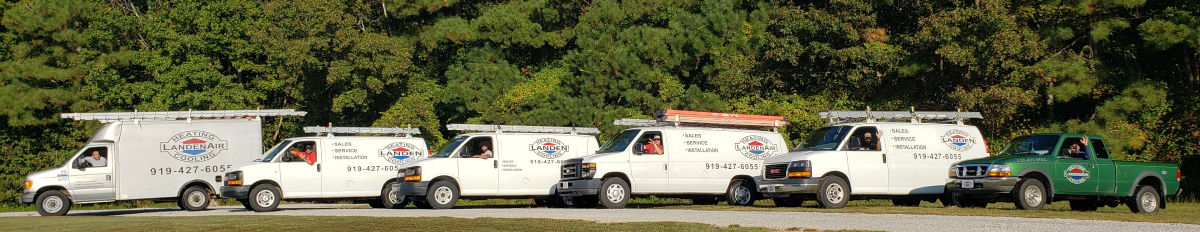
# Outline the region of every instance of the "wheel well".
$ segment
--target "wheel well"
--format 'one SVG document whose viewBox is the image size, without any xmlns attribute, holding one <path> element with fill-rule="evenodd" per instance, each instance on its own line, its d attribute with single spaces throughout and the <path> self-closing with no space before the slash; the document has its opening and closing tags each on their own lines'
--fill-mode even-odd
<svg viewBox="0 0 1200 232">
<path fill-rule="evenodd" d="M 183 196 L 184 191 L 194 186 L 199 186 L 208 189 L 210 194 L 214 192 L 215 192 L 214 188 L 207 183 L 207 182 L 200 180 L 194 180 L 185 184 L 178 190 L 177 195 L 181 197 Z"/>
<path fill-rule="evenodd" d="M 603 180 L 609 178 L 615 177 L 620 178 L 625 181 L 625 182 L 631 186 L 632 186 L 632 183 L 625 173 L 611 172 L 613 173 L 607 173 L 600 179 Z"/>
<path fill-rule="evenodd" d="M 439 176 L 430 180 L 429 182 L 431 185 L 436 182 L 441 181 L 448 181 L 454 184 L 460 193 L 461 193 L 461 187 L 457 181 L 457 180 L 451 177 L 447 176 Z"/>
<path fill-rule="evenodd" d="M 841 172 L 837 171 L 831 171 L 822 176 L 822 178 L 832 176 L 836 176 L 841 178 L 846 181 L 847 187 L 851 193 L 853 193 L 852 188 L 852 183 L 850 179 L 847 175 Z"/>
<path fill-rule="evenodd" d="M 391 184 L 397 182 L 401 182 L 400 178 L 392 178 L 384 182 L 384 186 L 381 187 L 381 190 L 384 187 L 386 187 Z"/>
<path fill-rule="evenodd" d="M 251 185 L 250 186 L 251 190 L 253 190 L 253 188 L 259 185 L 265 184 L 269 184 L 275 186 L 276 188 L 280 188 L 282 187 L 277 183 L 276 182 L 269 180 L 260 180 Z M 283 189 L 280 189 L 280 190 L 281 191 Z"/>
<path fill-rule="evenodd" d="M 57 190 L 62 192 L 69 197 L 70 197 L 71 193 L 64 188 L 65 187 L 59 186 L 44 186 L 38 190 L 35 196 L 35 200 L 36 202 L 36 197 L 40 196 L 42 194 L 47 191 Z"/>
<path fill-rule="evenodd" d="M 1024 174 L 1020 177 L 1027 178 L 1036 179 L 1040 181 L 1045 189 L 1047 195 L 1052 197 L 1054 194 L 1054 185 L 1044 173 L 1040 172 L 1032 172 Z"/>
<path fill-rule="evenodd" d="M 739 175 L 732 177 L 729 183 L 730 187 L 731 186 L 735 180 L 742 180 L 747 181 L 753 185 L 755 182 L 753 178 L 747 175 Z"/>
</svg>

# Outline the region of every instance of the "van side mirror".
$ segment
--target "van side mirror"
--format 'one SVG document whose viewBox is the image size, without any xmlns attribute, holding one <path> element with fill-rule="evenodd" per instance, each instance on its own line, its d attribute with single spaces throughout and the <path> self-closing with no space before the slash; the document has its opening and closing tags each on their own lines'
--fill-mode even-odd
<svg viewBox="0 0 1200 232">
<path fill-rule="evenodd" d="M 285 152 L 281 158 L 280 156 L 281 161 L 286 162 L 290 162 L 292 161 L 292 157 L 293 155 L 287 152 Z"/>
<path fill-rule="evenodd" d="M 639 155 L 646 154 L 644 150 L 644 146 L 640 144 L 635 144 L 635 146 L 633 148 L 633 153 Z"/>
</svg>

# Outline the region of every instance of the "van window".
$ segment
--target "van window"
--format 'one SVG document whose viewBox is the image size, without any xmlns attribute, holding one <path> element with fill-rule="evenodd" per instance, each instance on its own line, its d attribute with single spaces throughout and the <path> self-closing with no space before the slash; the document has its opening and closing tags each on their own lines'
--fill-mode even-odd
<svg viewBox="0 0 1200 232">
<path fill-rule="evenodd" d="M 860 127 L 851 134 L 846 147 L 847 150 L 858 151 L 876 151 L 880 150 L 879 145 L 879 141 L 880 135 L 875 127 Z"/>
<path fill-rule="evenodd" d="M 835 150 L 841 142 L 846 138 L 852 128 L 851 126 L 834 126 L 832 127 L 824 127 L 813 131 L 808 136 L 797 148 L 797 150 Z"/>
<path fill-rule="evenodd" d="M 640 131 L 636 129 L 630 129 L 622 132 L 614 136 L 601 147 L 596 153 L 621 152 L 626 150 Z"/>
<path fill-rule="evenodd" d="M 278 153 L 286 148 L 292 141 L 288 140 L 284 140 L 262 155 L 260 159 L 255 160 L 253 161 L 260 162 L 271 162 Z"/>
<path fill-rule="evenodd" d="M 635 148 L 635 152 L 641 154 L 664 154 L 665 146 L 664 139 L 661 132 L 651 131 L 643 134 L 636 144 Z"/>
<path fill-rule="evenodd" d="M 1031 136 L 1024 136 L 1018 137 L 1009 142 L 1002 151 L 1000 155 L 1050 155 L 1058 141 L 1060 135 L 1033 135 Z"/>
<path fill-rule="evenodd" d="M 477 137 L 473 138 L 468 142 L 468 146 L 464 146 L 460 151 L 459 156 L 463 158 L 491 158 L 495 157 L 494 148 L 491 137 L 485 137 Z"/>
<path fill-rule="evenodd" d="M 458 146 L 464 142 L 467 138 L 467 136 L 457 136 L 450 142 L 443 146 L 440 150 L 433 154 L 428 157 L 432 158 L 448 158 Z"/>
<path fill-rule="evenodd" d="M 108 158 L 107 147 L 92 147 L 85 150 L 79 157 L 77 162 L 79 167 L 107 167 L 108 162 Z"/>
<path fill-rule="evenodd" d="M 305 162 L 312 165 L 317 161 L 317 148 L 314 141 L 305 141 L 294 143 L 289 149 L 289 153 L 294 156 L 291 162 Z"/>
</svg>

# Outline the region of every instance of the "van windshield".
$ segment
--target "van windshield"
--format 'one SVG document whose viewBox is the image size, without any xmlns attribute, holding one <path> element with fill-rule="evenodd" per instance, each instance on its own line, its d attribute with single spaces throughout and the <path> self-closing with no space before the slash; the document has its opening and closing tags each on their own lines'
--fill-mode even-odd
<svg viewBox="0 0 1200 232">
<path fill-rule="evenodd" d="M 1060 135 L 1033 135 L 1031 136 L 1024 136 L 1018 137 L 1009 142 L 1002 151 L 1000 155 L 1016 155 L 1020 156 L 1029 155 L 1050 155 L 1055 146 L 1058 142 Z"/>
<path fill-rule="evenodd" d="M 832 127 L 824 127 L 813 131 L 802 143 L 797 149 L 800 150 L 835 150 L 841 142 L 850 134 L 853 127 L 851 126 L 834 126 Z"/>
<path fill-rule="evenodd" d="M 624 151 L 635 138 L 640 131 L 636 129 L 630 129 L 622 132 L 614 136 L 601 147 L 597 152 L 598 153 L 620 152 Z"/>
<path fill-rule="evenodd" d="M 272 160 L 275 156 L 277 154 L 286 147 L 286 145 L 291 143 L 292 141 L 288 140 L 284 140 L 268 151 L 262 155 L 260 159 L 254 160 L 256 162 L 271 162 Z"/>
<path fill-rule="evenodd" d="M 451 142 L 446 144 L 440 150 L 433 154 L 428 157 L 430 158 L 448 158 L 458 146 L 466 140 L 468 136 L 459 136 L 454 138 Z"/>
</svg>

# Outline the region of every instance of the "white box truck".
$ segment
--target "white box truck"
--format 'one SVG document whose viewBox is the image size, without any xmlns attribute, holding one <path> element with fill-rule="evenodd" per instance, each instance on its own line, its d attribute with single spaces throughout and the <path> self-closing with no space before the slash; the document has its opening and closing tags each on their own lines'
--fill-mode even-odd
<svg viewBox="0 0 1200 232">
<path fill-rule="evenodd" d="M 234 165 L 251 160 L 262 151 L 261 116 L 303 116 L 305 112 L 290 110 L 238 110 L 234 111 L 189 111 L 98 113 L 68 113 L 61 116 L 77 120 L 97 120 L 107 123 L 92 134 L 87 144 L 61 166 L 28 175 L 25 179 L 25 190 L 20 200 L 23 204 L 35 203 L 37 211 L 44 216 L 66 215 L 72 204 L 104 203 L 125 200 L 175 200 L 183 210 L 201 210 L 207 208 L 215 189 L 221 182 L 212 176 L 227 171 Z"/>
<path fill-rule="evenodd" d="M 750 205 L 759 197 L 754 188 L 755 177 L 760 176 L 762 160 L 787 152 L 787 146 L 781 135 L 773 129 L 787 124 L 783 117 L 674 110 L 659 111 L 657 120 L 624 119 L 615 121 L 613 125 L 627 125 L 644 126 L 626 130 L 614 136 L 598 150 L 596 154 L 569 160 L 563 162 L 557 190 L 560 195 L 573 198 L 574 206 L 586 207 L 623 208 L 632 196 L 651 196 L 692 199 L 695 204 L 716 204 L 723 199 L 731 205 Z"/>
<path fill-rule="evenodd" d="M 600 132 L 595 128 L 530 126 L 452 124 L 446 127 L 451 130 L 482 131 L 457 136 L 430 158 L 413 162 L 402 167 L 396 176 L 406 181 L 393 184 L 394 194 L 414 197 L 414 204 L 419 208 L 445 209 L 452 208 L 458 199 L 533 198 L 538 205 L 569 204 L 556 195 L 555 188 L 558 178 L 560 164 L 565 160 L 590 154 L 599 148 L 597 139 L 591 135 Z"/>
<path fill-rule="evenodd" d="M 429 152 L 423 139 L 410 136 L 420 133 L 419 129 L 411 128 L 327 127 L 305 127 L 306 133 L 318 133 L 318 136 L 290 138 L 286 139 L 262 155 L 259 159 L 230 168 L 224 176 L 225 184 L 220 188 L 222 197 L 237 199 L 247 209 L 261 212 L 274 211 L 282 200 L 349 200 L 365 202 L 375 208 L 401 207 L 409 203 L 406 198 L 391 194 L 391 183 L 397 181 L 396 174 L 399 166 L 427 156 Z M 334 136 L 335 133 L 380 134 L 394 134 L 398 136 Z"/>
<path fill-rule="evenodd" d="M 988 156 L 988 149 L 983 136 L 975 126 L 965 125 L 965 121 L 972 118 L 982 118 L 978 112 L 886 111 L 843 111 L 821 112 L 821 117 L 830 120 L 829 126 L 816 129 L 808 135 L 796 151 L 766 160 L 758 189 L 766 198 L 772 198 L 776 206 L 795 207 L 807 200 L 816 200 L 819 205 L 826 208 L 842 208 L 852 199 L 891 199 L 896 206 L 918 206 L 922 200 L 932 202 L 942 199 L 944 204 L 952 206 L 954 199 L 946 190 L 946 172 L 955 162 Z"/>
</svg>

